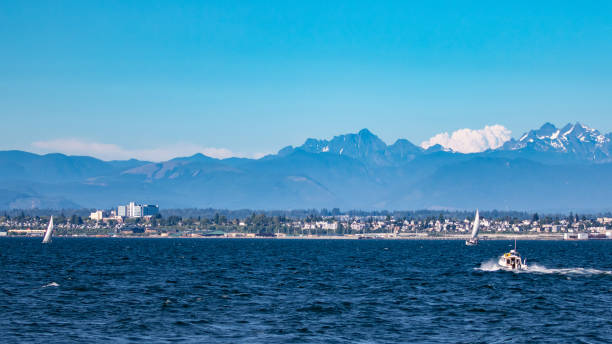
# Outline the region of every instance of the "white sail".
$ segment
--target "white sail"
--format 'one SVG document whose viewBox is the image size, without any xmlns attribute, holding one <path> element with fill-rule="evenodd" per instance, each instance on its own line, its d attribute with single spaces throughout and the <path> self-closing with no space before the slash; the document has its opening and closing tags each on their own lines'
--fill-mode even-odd
<svg viewBox="0 0 612 344">
<path fill-rule="evenodd" d="M 471 238 L 474 239 L 478 236 L 479 228 L 479 213 L 477 209 L 474 222 L 473 227 Z"/>
<path fill-rule="evenodd" d="M 51 216 L 50 221 L 43 240 L 42 243 L 48 243 L 52 240 L 51 239 L 53 228 L 53 216 Z"/>
</svg>

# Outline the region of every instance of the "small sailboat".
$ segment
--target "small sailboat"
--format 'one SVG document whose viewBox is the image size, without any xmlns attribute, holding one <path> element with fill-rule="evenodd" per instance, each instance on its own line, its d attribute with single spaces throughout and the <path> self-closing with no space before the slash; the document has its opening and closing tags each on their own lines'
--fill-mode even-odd
<svg viewBox="0 0 612 344">
<path fill-rule="evenodd" d="M 468 246 L 473 246 L 478 244 L 479 222 L 479 212 L 477 208 L 471 236 L 465 243 Z"/>
<path fill-rule="evenodd" d="M 53 216 L 51 216 L 48 227 L 45 233 L 42 243 L 50 243 L 51 241 L 52 234 L 53 230 Z"/>
<path fill-rule="evenodd" d="M 527 270 L 526 259 L 522 259 L 520 253 L 516 249 L 516 238 L 515 241 L 515 245 L 514 249 L 509 252 L 504 254 L 499 258 L 498 263 L 501 267 L 512 270 Z"/>
</svg>

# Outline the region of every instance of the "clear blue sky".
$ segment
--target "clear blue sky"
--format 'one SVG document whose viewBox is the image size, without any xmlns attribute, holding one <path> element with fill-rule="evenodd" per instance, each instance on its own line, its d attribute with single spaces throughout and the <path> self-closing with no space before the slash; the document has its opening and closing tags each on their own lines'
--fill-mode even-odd
<svg viewBox="0 0 612 344">
<path fill-rule="evenodd" d="M 35 141 L 72 138 L 144 149 L 180 142 L 244 153 L 272 152 L 288 144 L 300 144 L 308 137 L 329 137 L 367 127 L 389 143 L 400 137 L 418 143 L 440 132 L 499 123 L 512 130 L 514 137 L 547 121 L 560 125 L 578 120 L 606 132 L 612 131 L 612 1 L 515 1 L 453 2 L 298 1 L 159 1 L 76 1 L 72 2 L 4 1 L 0 3 L 0 111 L 2 118 L 1 148 L 28 148 Z"/>
</svg>

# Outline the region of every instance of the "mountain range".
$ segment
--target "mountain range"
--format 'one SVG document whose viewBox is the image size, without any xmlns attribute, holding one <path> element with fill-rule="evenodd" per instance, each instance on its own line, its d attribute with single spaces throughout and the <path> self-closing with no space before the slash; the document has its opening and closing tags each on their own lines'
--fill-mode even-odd
<svg viewBox="0 0 612 344">
<path fill-rule="evenodd" d="M 547 123 L 538 129 L 527 132 L 517 140 L 512 139 L 500 147 L 478 153 L 462 154 L 437 145 L 424 149 L 402 138 L 389 146 L 366 128 L 354 134 L 339 135 L 329 140 L 308 139 L 299 147 L 287 146 L 277 153 L 258 159 L 235 158 L 217 159 L 200 154 L 159 162 L 131 160 L 123 161 L 103 161 L 91 157 L 56 154 L 39 155 L 22 151 L 0 151 L 0 208 L 106 208 L 131 201 L 158 204 L 163 208 L 213 208 L 292 209 L 302 208 L 381 209 L 459 209 L 552 210 L 557 211 L 580 210 L 607 210 L 612 208 L 612 134 L 604 134 L 579 123 L 569 124 L 560 129 Z"/>
</svg>

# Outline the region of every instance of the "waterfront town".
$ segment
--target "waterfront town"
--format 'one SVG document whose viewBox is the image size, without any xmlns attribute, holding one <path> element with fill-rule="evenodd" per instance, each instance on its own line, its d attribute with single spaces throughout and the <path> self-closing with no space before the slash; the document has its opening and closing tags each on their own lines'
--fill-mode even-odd
<svg viewBox="0 0 612 344">
<path fill-rule="evenodd" d="M 436 217 L 433 211 L 406 214 L 386 213 L 342 213 L 336 209 L 331 212 L 326 210 L 280 215 L 253 212 L 248 215 L 208 211 L 205 216 L 162 215 L 157 205 L 138 204 L 131 202 L 112 209 L 91 211 L 88 216 L 82 216 L 75 212 L 69 215 L 62 213 L 54 216 L 55 235 L 75 237 L 145 237 L 232 238 L 287 238 L 426 239 L 462 239 L 468 236 L 473 224 L 473 214 L 440 212 Z M 485 211 L 480 219 L 480 232 L 483 239 L 489 239 L 514 237 L 526 239 L 575 240 L 602 239 L 612 239 L 612 216 L 563 215 L 549 216 L 534 214 L 518 213 L 522 216 L 510 216 L 494 212 L 489 217 Z M 0 236 L 42 236 L 51 216 L 20 213 L 12 215 L 0 212 Z"/>
</svg>

